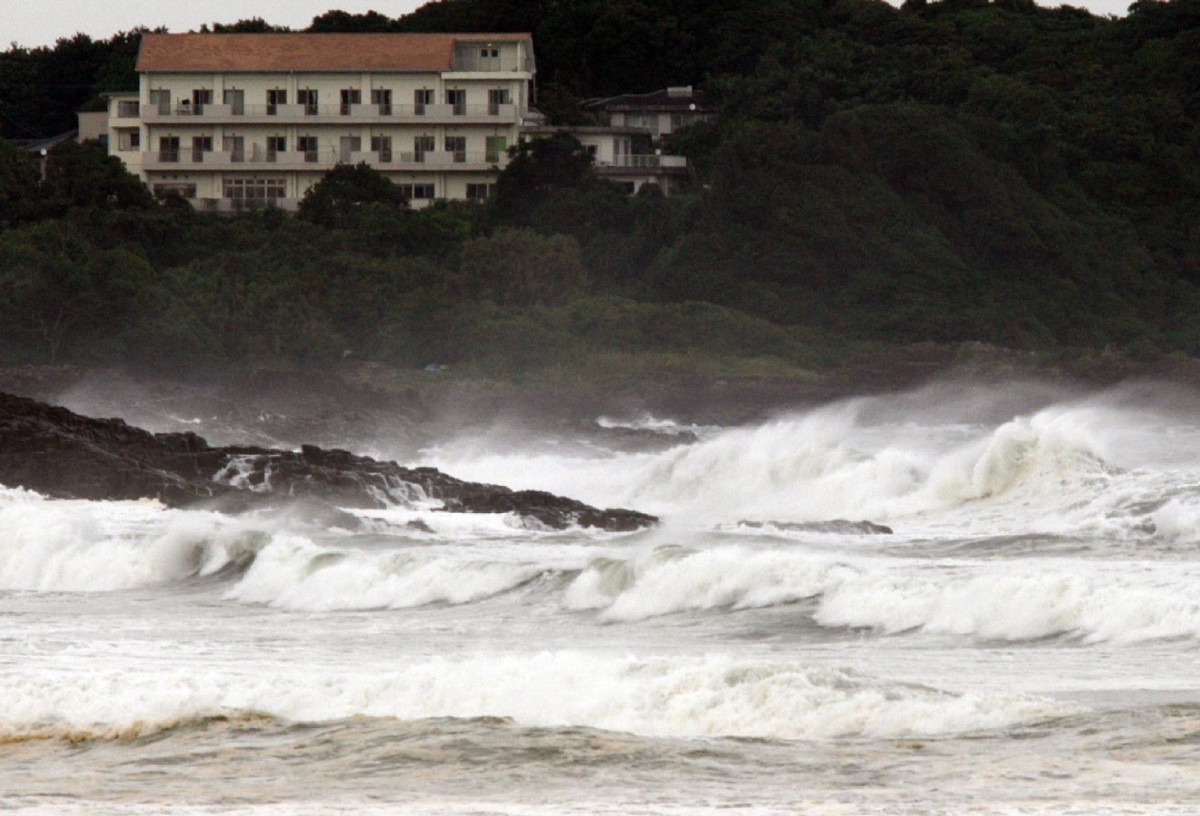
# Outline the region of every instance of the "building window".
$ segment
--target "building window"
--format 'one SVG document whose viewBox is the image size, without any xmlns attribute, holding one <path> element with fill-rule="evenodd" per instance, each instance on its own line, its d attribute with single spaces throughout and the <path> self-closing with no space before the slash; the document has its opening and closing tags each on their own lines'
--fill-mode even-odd
<svg viewBox="0 0 1200 816">
<path fill-rule="evenodd" d="M 314 136 L 300 136 L 297 140 L 297 150 L 304 154 L 304 158 L 305 162 L 316 162 L 318 159 L 318 139 Z"/>
<path fill-rule="evenodd" d="M 313 89 L 303 89 L 298 91 L 297 96 L 297 103 L 304 106 L 304 111 L 306 115 L 316 115 L 318 112 L 318 91 Z"/>
<path fill-rule="evenodd" d="M 179 162 L 179 155 L 180 139 L 177 137 L 169 137 L 165 136 L 160 138 L 159 143 L 159 160 L 163 162 Z"/>
<path fill-rule="evenodd" d="M 380 115 L 391 115 L 392 111 L 392 93 L 390 89 L 373 89 L 371 92 L 371 103 L 376 106 Z"/>
<path fill-rule="evenodd" d="M 488 94 L 488 115 L 493 116 L 499 115 L 501 106 L 511 104 L 511 98 L 509 89 L 503 88 L 498 89 L 489 89 Z"/>
<path fill-rule="evenodd" d="M 192 161 L 196 163 L 200 163 L 204 161 L 204 153 L 211 152 L 213 148 L 212 136 L 197 136 L 192 138 Z"/>
<path fill-rule="evenodd" d="M 418 89 L 414 91 L 414 107 L 416 115 L 425 115 L 425 110 L 427 105 L 435 104 L 435 91 L 430 89 Z"/>
<path fill-rule="evenodd" d="M 282 178 L 226 178 L 223 185 L 223 197 L 229 199 L 276 199 L 285 197 L 286 181 Z"/>
<path fill-rule="evenodd" d="M 223 92 L 223 104 L 230 106 L 232 115 L 244 115 L 244 90 L 236 89 L 228 89 Z"/>
<path fill-rule="evenodd" d="M 188 199 L 192 199 L 196 197 L 196 184 L 190 183 L 170 182 L 172 183 L 157 183 L 153 185 L 153 191 L 156 197 L 163 198 L 169 196 L 178 196 Z"/>
<path fill-rule="evenodd" d="M 586 153 L 594 164 L 596 160 L 598 155 L 598 145 L 585 145 L 584 148 Z"/>
<path fill-rule="evenodd" d="M 268 136 L 266 140 L 267 161 L 272 162 L 276 160 L 276 155 L 281 152 L 286 152 L 287 148 L 287 141 L 285 136 Z"/>
<path fill-rule="evenodd" d="M 492 71 L 500 70 L 499 56 L 500 52 L 498 47 L 487 46 L 479 49 L 479 57 L 477 69 L 485 71 L 491 70 Z"/>
<path fill-rule="evenodd" d="M 453 161 L 457 163 L 462 163 L 466 161 L 466 138 L 461 136 L 447 136 L 444 143 L 446 152 L 453 155 Z"/>
<path fill-rule="evenodd" d="M 417 162 L 423 162 L 426 153 L 434 151 L 435 147 L 434 136 L 418 136 L 414 138 L 414 160 Z"/>
<path fill-rule="evenodd" d="M 389 136 L 373 136 L 371 139 L 371 150 L 377 153 L 380 162 L 392 162 L 392 138 Z"/>
<path fill-rule="evenodd" d="M 149 93 L 149 100 L 151 107 L 156 108 L 159 115 L 170 115 L 171 95 L 170 90 L 164 89 L 152 89 Z"/>
<path fill-rule="evenodd" d="M 361 152 L 361 137 L 357 136 L 342 136 L 340 139 L 340 148 L 338 161 L 345 164 L 351 163 L 354 159 L 354 155 Z"/>
<path fill-rule="evenodd" d="M 140 130 L 135 128 L 128 129 L 117 129 L 118 151 L 135 151 L 140 149 Z"/>
<path fill-rule="evenodd" d="M 468 200 L 479 201 L 484 201 L 493 193 L 495 184 L 473 183 L 467 183 L 467 189 L 466 196 Z"/>
<path fill-rule="evenodd" d="M 192 113 L 198 115 L 202 113 L 205 105 L 212 104 L 213 97 L 213 93 L 211 89 L 194 89 L 192 97 Z"/>
<path fill-rule="evenodd" d="M 465 115 L 466 111 L 466 93 L 465 89 L 447 89 L 446 94 L 446 98 L 447 104 L 453 106 L 453 115 Z"/>
<path fill-rule="evenodd" d="M 361 103 L 361 91 L 358 89 L 343 89 L 341 92 L 341 107 L 340 111 L 342 115 L 348 115 L 351 111 L 351 106 L 356 105 Z"/>
<path fill-rule="evenodd" d="M 489 163 L 498 163 L 501 156 L 506 154 L 507 148 L 507 141 L 506 137 L 500 136 L 488 136 L 485 141 L 486 149 L 486 153 L 485 160 Z"/>
<path fill-rule="evenodd" d="M 434 184 L 399 184 L 398 186 L 405 197 L 411 200 L 430 200 L 434 198 Z"/>
<path fill-rule="evenodd" d="M 228 154 L 231 162 L 242 162 L 245 160 L 244 151 L 244 137 L 238 136 L 224 136 L 222 145 L 223 151 Z"/>
<path fill-rule="evenodd" d="M 267 91 L 267 115 L 276 115 L 278 105 L 287 105 L 287 91 L 284 89 L 271 89 Z"/>
<path fill-rule="evenodd" d="M 136 100 L 124 100 L 118 101 L 117 110 L 117 116 L 120 118 L 137 118 L 140 114 L 140 103 Z"/>
</svg>

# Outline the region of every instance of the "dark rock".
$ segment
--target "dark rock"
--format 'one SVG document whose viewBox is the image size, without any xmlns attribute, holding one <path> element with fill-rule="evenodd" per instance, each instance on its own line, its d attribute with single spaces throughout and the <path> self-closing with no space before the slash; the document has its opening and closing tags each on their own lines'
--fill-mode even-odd
<svg viewBox="0 0 1200 816">
<path fill-rule="evenodd" d="M 379 508 L 426 499 L 441 500 L 445 510 L 463 512 L 512 512 L 556 530 L 576 525 L 614 531 L 636 530 L 656 523 L 654 517 L 628 510 L 600 510 L 577 501 L 538 491 L 514 491 L 506 487 L 465 482 L 428 467 L 408 468 L 343 451 L 304 445 L 299 452 L 243 446 L 212 447 L 195 433 L 152 434 L 117 419 L 93 419 L 32 400 L 0 393 L 0 484 L 29 488 L 51 496 L 96 500 L 154 498 L 172 507 L 207 502 L 218 508 L 240 509 L 277 504 L 282 498 L 299 499 L 346 508 Z"/>
</svg>

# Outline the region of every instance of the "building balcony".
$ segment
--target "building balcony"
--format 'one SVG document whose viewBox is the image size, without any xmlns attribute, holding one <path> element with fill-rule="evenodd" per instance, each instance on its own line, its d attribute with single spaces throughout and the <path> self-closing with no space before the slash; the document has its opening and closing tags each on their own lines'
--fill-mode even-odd
<svg viewBox="0 0 1200 816">
<path fill-rule="evenodd" d="M 275 208 L 293 212 L 297 210 L 301 199 L 295 198 L 197 198 L 192 201 L 194 207 L 202 212 L 231 215 L 237 213 Z"/>
<path fill-rule="evenodd" d="M 338 164 L 365 164 L 380 171 L 439 172 L 485 172 L 506 166 L 509 160 L 507 153 L 434 151 L 418 152 L 345 150 L 334 146 L 311 151 L 267 151 L 260 145 L 254 145 L 242 152 L 222 151 L 195 151 L 190 149 L 147 151 L 142 153 L 142 170 L 150 172 L 278 171 L 283 172 L 310 171 L 326 172 Z"/>
<path fill-rule="evenodd" d="M 530 73 L 533 69 L 533 62 L 529 59 L 524 59 L 514 56 L 490 57 L 482 57 L 472 48 L 465 53 L 461 52 L 456 54 L 452 61 L 451 72 L 467 74 L 478 73 L 490 74 L 509 73 Z"/>
<path fill-rule="evenodd" d="M 514 124 L 519 120 L 516 104 L 454 105 L 450 104 L 404 105 L 380 103 L 312 106 L 299 104 L 259 105 L 206 104 L 197 106 L 189 103 L 172 106 L 168 109 L 146 106 L 142 107 L 142 119 L 147 124 L 213 124 L 224 123 L 257 124 L 301 123 L 310 124 L 433 124 L 441 123 L 468 124 Z"/>
<path fill-rule="evenodd" d="M 687 157 L 655 154 L 633 154 L 614 157 L 609 160 L 599 160 L 594 163 L 594 168 L 599 175 L 633 175 L 658 174 L 685 174 L 689 171 Z"/>
</svg>

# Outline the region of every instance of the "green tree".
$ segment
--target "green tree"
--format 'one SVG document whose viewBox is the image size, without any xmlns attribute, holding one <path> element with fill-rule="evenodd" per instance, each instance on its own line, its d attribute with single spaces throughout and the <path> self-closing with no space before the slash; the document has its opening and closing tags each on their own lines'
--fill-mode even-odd
<svg viewBox="0 0 1200 816">
<path fill-rule="evenodd" d="M 345 225 L 353 220 L 359 210 L 369 204 L 378 204 L 397 210 L 407 209 L 409 203 L 400 188 L 364 162 L 357 165 L 338 164 L 305 193 L 299 208 L 299 218 L 327 226 Z"/>
<path fill-rule="evenodd" d="M 26 222 L 37 215 L 40 208 L 39 171 L 29 155 L 6 140 L 0 139 L 0 228 Z"/>
<path fill-rule="evenodd" d="M 585 276 L 578 245 L 572 238 L 560 235 L 544 237 L 528 229 L 498 229 L 491 237 L 472 239 L 463 244 L 461 270 L 469 291 L 498 304 L 522 306 L 560 302 L 583 287 Z"/>
<path fill-rule="evenodd" d="M 56 364 L 67 351 L 88 349 L 99 356 L 119 353 L 116 341 L 131 317 L 139 312 L 143 296 L 152 286 L 153 273 L 145 260 L 123 248 L 97 250 L 57 220 L 0 236 L 0 309 L 4 330 L 12 340 L 30 348 L 40 348 L 44 361 Z"/>
<path fill-rule="evenodd" d="M 149 190 L 139 179 L 128 172 L 120 159 L 108 155 L 102 146 L 95 144 L 81 144 L 70 140 L 57 144 L 48 152 L 43 195 L 51 212 L 61 213 L 72 207 L 149 208 L 155 200 Z"/>
</svg>

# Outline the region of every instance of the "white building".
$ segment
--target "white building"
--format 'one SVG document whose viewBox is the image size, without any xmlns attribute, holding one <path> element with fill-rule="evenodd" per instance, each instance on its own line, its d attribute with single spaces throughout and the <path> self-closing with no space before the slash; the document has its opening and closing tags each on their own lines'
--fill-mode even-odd
<svg viewBox="0 0 1200 816">
<path fill-rule="evenodd" d="M 548 136 L 558 132 L 565 132 L 576 138 L 591 158 L 596 174 L 614 184 L 625 193 L 634 194 L 645 184 L 657 184 L 665 195 L 670 195 L 690 180 L 691 172 L 687 159 L 683 156 L 663 155 L 662 151 L 653 147 L 651 135 L 646 128 L 621 126 L 532 126 L 524 128 L 523 133 L 533 137 Z"/>
<path fill-rule="evenodd" d="M 137 63 L 139 91 L 109 96 L 108 149 L 157 193 L 176 192 L 208 211 L 232 210 L 271 202 L 288 209 L 296 207 L 303 193 L 338 163 L 367 163 L 402 187 L 416 207 L 435 198 L 485 199 L 529 115 L 536 71 L 529 34 L 147 34 L 143 36 Z"/>
<path fill-rule="evenodd" d="M 584 101 L 582 107 L 606 115 L 611 126 L 643 129 L 655 139 L 668 135 L 680 128 L 701 121 L 710 121 L 714 116 L 712 108 L 706 103 L 704 94 L 690 86 L 676 86 L 649 93 L 624 95 Z"/>
</svg>

